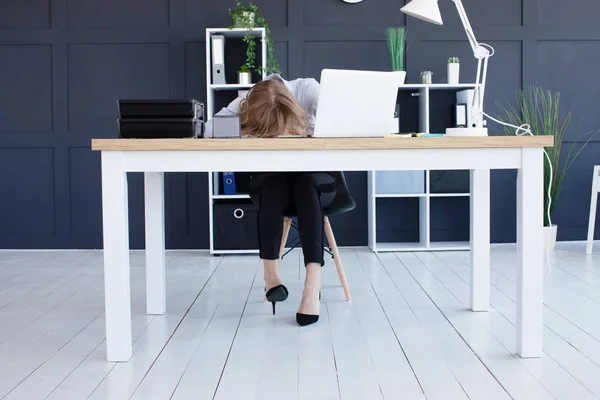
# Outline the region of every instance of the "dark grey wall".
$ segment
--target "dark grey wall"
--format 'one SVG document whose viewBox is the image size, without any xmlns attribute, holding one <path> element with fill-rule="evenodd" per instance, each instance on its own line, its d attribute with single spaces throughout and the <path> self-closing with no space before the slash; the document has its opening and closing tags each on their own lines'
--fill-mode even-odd
<svg viewBox="0 0 600 400">
<path fill-rule="evenodd" d="M 101 248 L 100 157 L 90 151 L 90 138 L 115 137 L 116 99 L 126 97 L 192 97 L 205 100 L 204 29 L 229 25 L 227 9 L 235 1 L 170 0 L 3 0 L 0 6 L 0 248 Z M 287 79 L 305 76 L 318 78 L 322 68 L 390 69 L 383 29 L 388 26 L 407 25 L 411 42 L 407 57 L 408 82 L 417 82 L 420 70 L 432 69 L 435 82 L 443 81 L 446 57 L 457 56 L 462 60 L 461 81 L 472 81 L 475 65 L 452 1 L 439 0 L 446 25 L 437 27 L 409 18 L 399 12 L 404 0 L 367 0 L 354 6 L 338 0 L 256 0 L 273 28 L 277 56 Z M 520 86 L 537 83 L 562 91 L 564 104 L 575 109 L 576 118 L 585 117 L 585 129 L 600 127 L 598 91 L 600 76 L 595 70 L 600 61 L 600 28 L 596 21 L 600 7 L 596 0 L 463 0 L 479 39 L 496 47 L 489 71 L 488 111 L 494 111 L 494 101 L 512 97 Z M 172 248 L 207 248 L 208 242 L 206 175 L 202 174 L 170 174 L 167 178 L 167 245 Z M 554 220 L 560 225 L 559 240 L 585 239 L 592 165 L 599 162 L 597 140 L 585 149 L 567 177 Z M 492 241 L 513 241 L 515 237 L 515 173 L 506 171 L 492 173 Z M 349 215 L 334 221 L 335 234 L 342 245 L 366 245 L 366 173 L 351 173 L 348 178 L 359 207 Z M 469 204 L 456 200 L 439 205 L 435 212 L 434 236 L 456 238 L 464 235 Z M 143 204 L 141 175 L 130 176 L 130 219 L 132 247 L 143 247 Z M 382 205 L 394 224 L 388 229 L 409 237 L 417 227 L 413 203 L 400 201 Z"/>
</svg>

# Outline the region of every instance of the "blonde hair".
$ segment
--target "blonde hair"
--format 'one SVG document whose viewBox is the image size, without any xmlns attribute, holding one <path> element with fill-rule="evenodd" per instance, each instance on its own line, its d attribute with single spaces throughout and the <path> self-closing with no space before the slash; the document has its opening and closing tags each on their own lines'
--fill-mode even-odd
<svg viewBox="0 0 600 400">
<path fill-rule="evenodd" d="M 246 99 L 241 102 L 239 115 L 242 133 L 252 138 L 273 138 L 284 134 L 305 135 L 309 123 L 308 118 L 302 107 L 279 78 L 275 77 L 256 84 L 249 92 Z"/>
</svg>

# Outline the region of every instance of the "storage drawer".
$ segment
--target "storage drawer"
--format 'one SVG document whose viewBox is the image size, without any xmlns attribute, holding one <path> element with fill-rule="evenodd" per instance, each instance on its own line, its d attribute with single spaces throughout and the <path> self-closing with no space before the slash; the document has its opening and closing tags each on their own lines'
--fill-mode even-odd
<svg viewBox="0 0 600 400">
<path fill-rule="evenodd" d="M 470 171 L 466 170 L 441 170 L 443 171 L 434 170 L 430 172 L 430 193 L 435 194 L 447 194 L 470 193 Z"/>
<path fill-rule="evenodd" d="M 213 205 L 214 215 L 214 222 L 213 226 L 214 232 L 214 250 L 254 250 L 258 249 L 258 232 L 257 223 L 258 207 L 250 202 L 218 202 Z"/>
<path fill-rule="evenodd" d="M 424 171 L 376 171 L 376 194 L 421 194 L 425 193 L 425 176 Z"/>
</svg>

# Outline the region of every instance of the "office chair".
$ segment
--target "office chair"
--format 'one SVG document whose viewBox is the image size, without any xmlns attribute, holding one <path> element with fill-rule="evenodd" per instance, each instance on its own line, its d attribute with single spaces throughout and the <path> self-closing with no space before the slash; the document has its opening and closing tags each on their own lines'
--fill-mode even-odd
<svg viewBox="0 0 600 400">
<path fill-rule="evenodd" d="M 341 258 L 338 250 L 336 241 L 329 220 L 329 216 L 340 214 L 353 210 L 357 205 L 351 195 L 343 172 L 335 172 L 334 177 L 336 185 L 336 194 L 331 204 L 324 208 L 325 221 L 324 226 L 328 244 L 329 247 L 325 249 L 333 258 L 347 301 L 351 301 L 351 296 Z M 281 259 L 300 244 L 300 239 L 296 238 L 291 244 L 291 248 L 284 253 L 289 233 L 292 226 L 297 227 L 292 218 L 297 217 L 297 213 L 295 209 L 284 210 L 285 219 L 280 251 L 280 257 Z"/>
</svg>

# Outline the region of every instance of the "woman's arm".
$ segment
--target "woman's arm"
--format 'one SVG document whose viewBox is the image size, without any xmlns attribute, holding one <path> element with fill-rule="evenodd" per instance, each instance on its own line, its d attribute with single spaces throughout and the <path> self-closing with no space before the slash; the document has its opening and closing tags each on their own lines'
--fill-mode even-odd
<svg viewBox="0 0 600 400">
<path fill-rule="evenodd" d="M 320 86 L 319 82 L 312 78 L 307 78 L 304 83 L 303 98 L 301 99 L 302 105 L 309 118 L 308 135 L 312 135 L 314 131 L 316 117 L 320 90 Z"/>
</svg>

